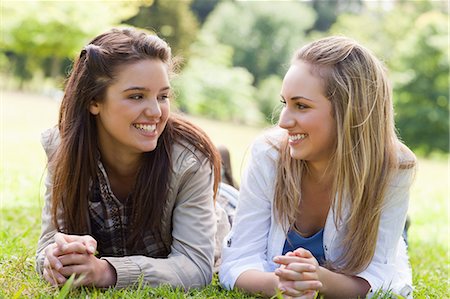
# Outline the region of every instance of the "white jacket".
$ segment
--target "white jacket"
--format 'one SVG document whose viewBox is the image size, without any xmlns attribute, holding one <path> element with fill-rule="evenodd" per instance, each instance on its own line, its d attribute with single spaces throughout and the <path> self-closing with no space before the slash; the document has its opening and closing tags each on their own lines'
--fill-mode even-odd
<svg viewBox="0 0 450 299">
<path fill-rule="evenodd" d="M 274 191 L 278 153 L 276 147 L 284 133 L 280 129 L 275 129 L 256 140 L 252 147 L 252 154 L 242 179 L 240 194 L 235 220 L 231 231 L 225 239 L 219 276 L 220 282 L 225 288 L 232 289 L 239 275 L 250 269 L 258 270 L 266 272 L 272 272 L 279 266 L 272 261 L 274 256 L 281 255 L 286 238 L 286 234 L 276 219 L 273 205 Z M 365 270 L 357 275 L 367 280 L 371 287 L 370 295 L 380 288 L 384 290 L 392 289 L 394 293 L 399 294 L 407 298 L 412 298 L 412 285 L 411 270 L 409 265 L 405 242 L 401 236 L 406 218 L 409 199 L 409 189 L 412 182 L 413 169 L 400 170 L 389 185 L 380 221 L 377 243 L 373 259 Z M 334 222 L 333 208 L 330 208 L 324 228 L 323 246 L 326 260 L 335 262 L 342 252 L 339 242 L 344 238 L 343 229 L 338 229 Z M 346 214 L 344 210 L 343 217 L 345 223 Z M 337 225 L 342 227 L 342 223 Z"/>
</svg>

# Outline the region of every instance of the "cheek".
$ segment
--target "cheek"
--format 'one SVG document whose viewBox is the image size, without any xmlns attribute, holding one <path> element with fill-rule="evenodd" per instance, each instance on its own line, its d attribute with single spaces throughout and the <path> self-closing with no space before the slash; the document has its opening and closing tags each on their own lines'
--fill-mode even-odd
<svg viewBox="0 0 450 299">
<path fill-rule="evenodd" d="M 168 118 L 168 117 L 170 113 L 170 102 L 168 101 L 165 103 L 161 104 L 160 108 L 161 110 L 161 114 L 162 114 L 164 118 Z"/>
</svg>

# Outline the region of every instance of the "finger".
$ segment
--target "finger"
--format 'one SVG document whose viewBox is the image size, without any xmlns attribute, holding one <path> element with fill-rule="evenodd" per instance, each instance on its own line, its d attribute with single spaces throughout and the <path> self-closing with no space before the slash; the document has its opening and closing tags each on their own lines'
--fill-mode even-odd
<svg viewBox="0 0 450 299">
<path fill-rule="evenodd" d="M 89 262 L 89 254 L 85 253 L 85 254 L 74 253 L 70 253 L 70 254 L 63 255 L 59 257 L 58 258 L 62 265 L 65 267 L 69 265 L 77 265 L 84 264 Z"/>
<path fill-rule="evenodd" d="M 68 240 L 69 236 L 69 235 L 62 233 L 59 232 L 55 234 L 54 238 L 55 242 L 59 247 L 71 241 Z"/>
<path fill-rule="evenodd" d="M 294 281 L 301 280 L 317 280 L 318 276 L 316 272 L 309 269 L 311 265 L 303 264 L 295 264 L 296 266 L 294 270 L 293 268 L 293 264 L 289 264 L 289 266 L 285 268 L 281 268 L 281 267 L 275 270 L 275 274 L 279 277 L 284 280 L 290 280 Z"/>
<path fill-rule="evenodd" d="M 304 248 L 298 247 L 300 248 L 298 248 L 292 253 L 296 256 L 307 258 L 311 258 L 313 257 L 312 253 L 308 250 Z"/>
<path fill-rule="evenodd" d="M 83 244 L 86 246 L 88 253 L 93 254 L 95 254 L 97 247 L 97 242 L 93 237 L 89 235 L 86 235 L 82 237 L 83 241 Z"/>
<path fill-rule="evenodd" d="M 275 256 L 273 260 L 276 263 L 282 265 L 287 265 L 291 263 L 302 263 L 311 264 L 311 261 L 310 263 L 309 259 L 297 256 L 289 256 L 283 255 L 285 256 Z"/>
<path fill-rule="evenodd" d="M 78 254 L 90 253 L 85 244 L 79 241 L 75 241 L 73 242 L 72 242 L 64 244 L 56 249 L 55 253 L 61 253 L 57 255 L 64 255 L 72 253 L 80 253 Z"/>
<path fill-rule="evenodd" d="M 53 279 L 53 277 L 49 275 L 50 274 L 46 271 L 48 270 L 44 270 L 43 275 L 44 279 L 48 282 L 53 286 L 57 286 L 59 284 L 56 281 L 56 279 Z"/>
<path fill-rule="evenodd" d="M 73 265 L 69 265 L 65 266 L 59 271 L 63 276 L 68 277 L 72 275 L 73 274 L 79 275 L 84 274 L 87 272 L 87 267 L 83 264 L 71 264 Z"/>
<path fill-rule="evenodd" d="M 75 235 L 69 235 L 61 233 L 57 233 L 55 236 L 55 242 L 58 246 L 61 252 L 60 254 L 65 254 L 73 251 L 74 252 L 82 253 L 87 252 L 91 254 L 95 253 L 97 246 L 97 242 L 92 236 L 88 235 L 81 236 Z M 71 246 L 74 242 L 78 245 Z"/>
<path fill-rule="evenodd" d="M 48 246 L 45 251 L 44 266 L 46 268 L 52 268 L 58 270 L 62 267 L 62 265 L 58 259 L 56 255 L 54 255 L 54 251 L 53 246 Z"/>
<path fill-rule="evenodd" d="M 46 280 L 51 284 L 55 286 L 65 283 L 67 279 L 60 273 L 59 272 L 52 269 L 44 269 L 43 275 Z"/>
<path fill-rule="evenodd" d="M 318 265 L 317 267 L 315 264 L 311 263 L 311 260 L 307 260 L 306 263 L 300 263 L 294 262 L 289 264 L 285 267 L 288 271 L 289 270 L 297 272 L 312 272 L 316 273 Z"/>
<path fill-rule="evenodd" d="M 283 286 L 283 284 L 278 288 L 282 291 L 283 297 L 284 298 L 293 298 L 301 296 L 304 293 L 301 291 L 299 291 L 285 284 Z"/>
<path fill-rule="evenodd" d="M 56 269 L 52 267 L 48 259 L 46 258 L 44 259 L 43 268 L 43 273 L 47 273 L 48 276 L 54 281 L 58 283 L 58 282 L 65 281 L 65 277 L 61 274 Z M 62 264 L 58 261 L 58 264 L 61 266 L 58 268 L 62 268 Z"/>
<path fill-rule="evenodd" d="M 300 291 L 317 291 L 322 287 L 322 283 L 320 281 L 316 280 L 309 280 L 307 281 L 303 280 L 301 281 L 293 281 L 293 288 Z"/>
<path fill-rule="evenodd" d="M 301 296 L 297 297 L 291 297 L 294 299 L 314 299 L 316 295 L 316 291 L 305 291 L 307 292 L 303 292 L 303 294 Z"/>
</svg>

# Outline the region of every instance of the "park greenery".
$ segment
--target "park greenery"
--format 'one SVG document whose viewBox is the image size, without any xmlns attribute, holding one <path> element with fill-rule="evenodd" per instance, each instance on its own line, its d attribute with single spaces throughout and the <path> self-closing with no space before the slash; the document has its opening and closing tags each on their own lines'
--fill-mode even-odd
<svg viewBox="0 0 450 299">
<path fill-rule="evenodd" d="M 225 144 L 231 149 L 233 169 L 238 182 L 250 142 L 266 127 L 275 122 L 281 83 L 294 50 L 309 41 L 332 34 L 340 34 L 354 38 L 372 50 L 386 64 L 393 85 L 397 127 L 401 137 L 418 155 L 418 171 L 411 195 L 409 214 L 412 222 L 409 232 L 409 252 L 415 288 L 415 298 L 447 298 L 449 286 L 448 166 L 445 160 L 449 149 L 448 100 L 449 85 L 448 6 L 446 1 L 411 1 L 403 0 L 381 1 L 324 1 L 320 0 L 300 1 L 166 0 L 104 1 L 7 1 L 0 1 L 0 109 L 1 126 L 0 145 L 0 298 L 255 298 L 238 291 L 226 291 L 219 284 L 216 277 L 211 285 L 203 289 L 186 292 L 165 287 L 153 288 L 141 286 L 119 290 L 52 288 L 34 272 L 34 253 L 39 235 L 46 159 L 39 142 L 39 133 L 57 123 L 59 100 L 65 79 L 77 54 L 96 35 L 114 26 L 133 26 L 155 32 L 170 44 L 175 54 L 183 58 L 179 71 L 173 82 L 176 92 L 174 104 L 192 120 L 206 130 L 215 144 Z M 390 294 L 380 294 L 374 298 L 391 298 Z"/>
<path fill-rule="evenodd" d="M 220 286 L 215 276 L 212 284 L 203 289 L 186 292 L 165 287 L 153 288 L 140 285 L 122 290 L 86 288 L 70 290 L 68 286 L 59 289 L 49 286 L 34 272 L 34 253 L 40 231 L 40 212 L 42 208 L 46 157 L 39 143 L 39 133 L 57 123 L 59 102 L 67 75 L 80 50 L 96 35 L 115 26 L 133 26 L 156 33 L 170 44 L 174 54 L 183 59 L 173 82 L 176 93 L 174 104 L 194 122 L 204 128 L 215 144 L 224 144 L 231 149 L 233 170 L 238 182 L 251 141 L 266 127 L 276 122 L 281 83 L 295 49 L 314 39 L 334 34 L 344 35 L 355 39 L 373 51 L 387 66 L 393 87 L 397 129 L 402 139 L 418 156 L 418 171 L 411 193 L 409 213 L 412 222 L 408 235 L 415 298 L 449 298 L 449 241 L 448 202 L 449 100 L 448 2 L 442 0 L 342 1 L 306 0 L 272 1 L 198 0 L 63 1 L 2 0 L 0 4 L 0 118 L 0 298 L 255 298 L 237 291 L 226 291 Z M 381 294 L 374 298 L 391 298 L 390 294 Z"/>
<path fill-rule="evenodd" d="M 169 42 L 175 54 L 183 58 L 179 74 L 174 83 L 177 89 L 177 105 L 183 112 L 222 120 L 262 126 L 273 121 L 272 115 L 277 106 L 281 81 L 295 49 L 314 39 L 333 34 L 341 34 L 354 38 L 372 50 L 388 67 L 393 86 L 397 126 L 400 136 L 417 154 L 424 155 L 449 152 L 448 102 L 449 83 L 448 42 L 448 4 L 444 1 L 372 1 L 262 1 L 193 0 L 179 1 L 157 0 L 138 0 L 134 1 L 93 1 L 89 2 L 67 1 L 3 1 L 0 49 L 0 74 L 2 88 L 52 92 L 63 89 L 64 80 L 78 52 L 94 36 L 114 26 L 132 26 L 146 29 L 154 32 Z"/>
</svg>

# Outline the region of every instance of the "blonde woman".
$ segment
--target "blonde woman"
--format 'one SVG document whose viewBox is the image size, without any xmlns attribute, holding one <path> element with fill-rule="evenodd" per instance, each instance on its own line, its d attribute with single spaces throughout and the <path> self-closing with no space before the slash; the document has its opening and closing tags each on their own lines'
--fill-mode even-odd
<svg viewBox="0 0 450 299">
<path fill-rule="evenodd" d="M 409 192 L 415 168 L 415 155 L 396 137 L 391 90 L 383 65 L 367 49 L 350 39 L 343 37 L 328 37 L 309 44 L 298 50 L 283 81 L 281 96 L 283 107 L 279 121 L 279 128 L 272 129 L 254 143 L 251 159 L 242 180 L 239 203 L 232 229 L 225 241 L 222 264 L 219 275 L 221 283 L 228 288 L 238 288 L 251 293 L 261 293 L 269 297 L 281 291 L 286 298 L 313 298 L 317 292 L 328 298 L 352 298 L 369 296 L 378 290 L 391 290 L 406 297 L 412 296 L 411 270 L 409 266 L 405 242 L 402 237 L 409 201 Z"/>
</svg>

